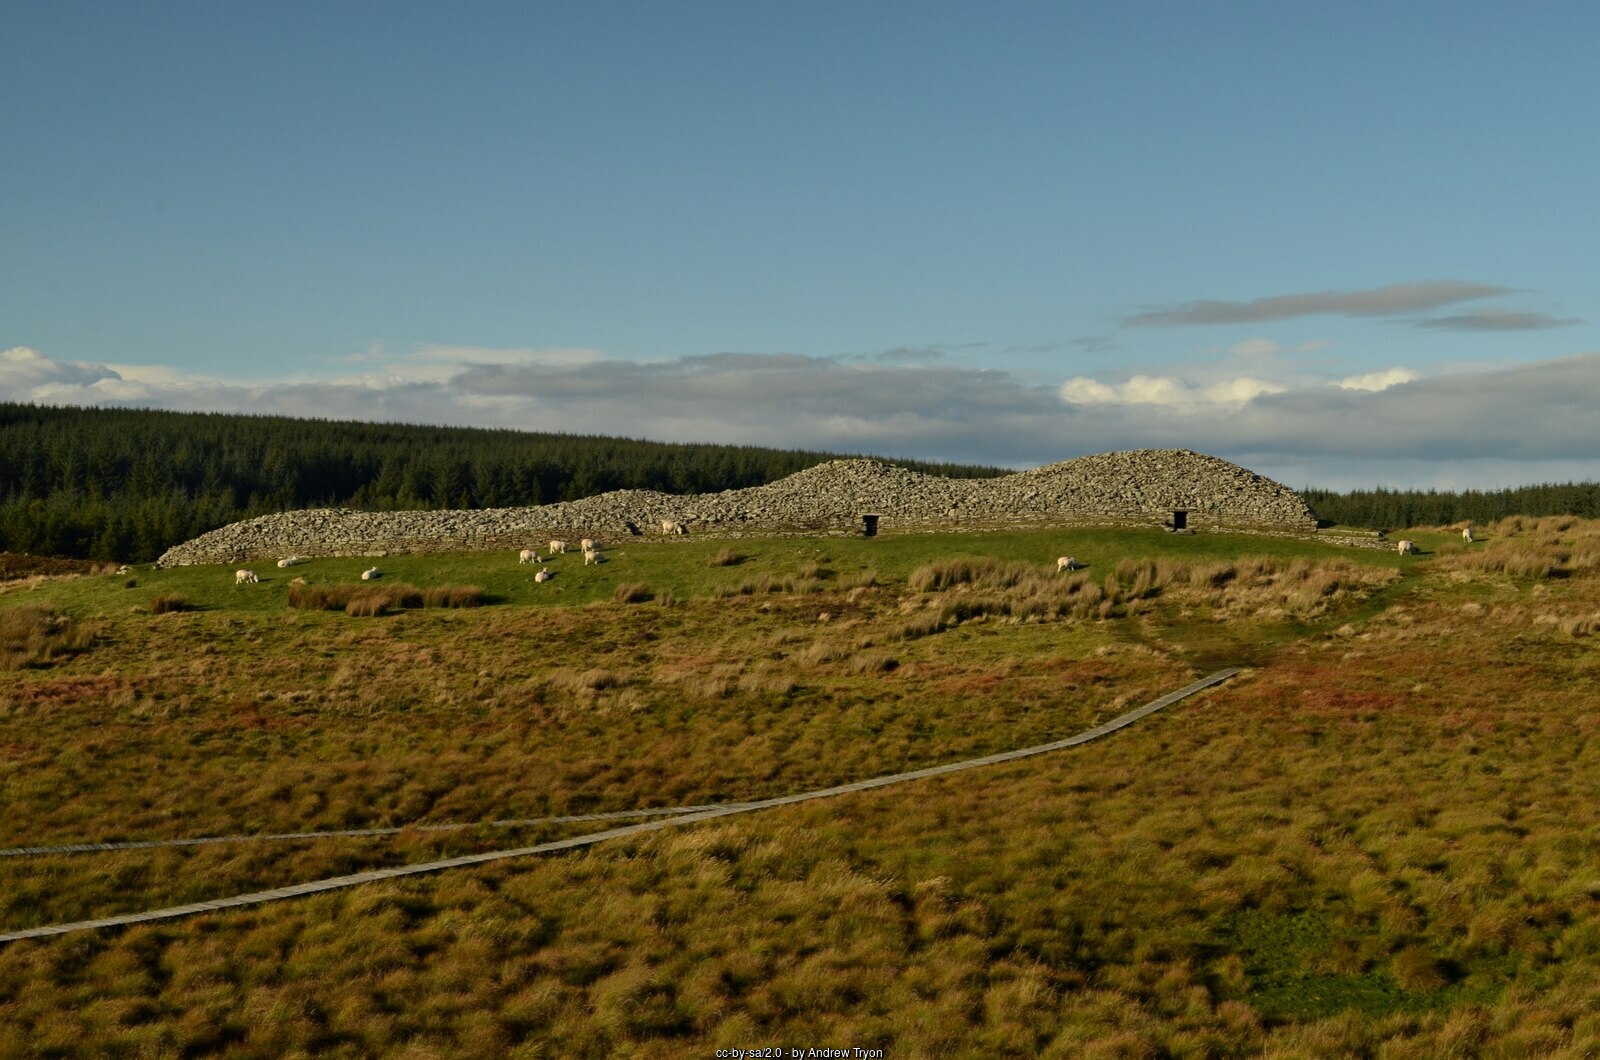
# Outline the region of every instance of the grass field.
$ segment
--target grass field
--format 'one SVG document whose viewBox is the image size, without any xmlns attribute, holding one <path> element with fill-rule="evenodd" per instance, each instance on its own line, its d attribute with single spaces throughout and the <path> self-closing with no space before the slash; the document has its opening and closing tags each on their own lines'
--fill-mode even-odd
<svg viewBox="0 0 1600 1060">
<path fill-rule="evenodd" d="M 187 920 L 0 946 L 0 1054 L 711 1055 L 721 1047 L 878 1047 L 891 1056 L 1587 1055 L 1600 1048 L 1599 816 L 1600 526 L 1550 519 L 1504 521 L 1469 548 L 1448 530 L 1418 534 L 1420 558 L 1287 538 L 1123 530 L 616 543 L 599 567 L 561 556 L 547 584 L 500 553 L 384 557 L 382 584 L 478 593 L 336 610 L 289 606 L 294 577 L 326 600 L 373 561 L 316 559 L 239 587 L 220 566 L 12 581 L 0 593 L 0 846 L 465 822 L 763 798 L 1048 741 L 1082 730 L 1225 664 L 1250 666 L 1241 678 L 1093 745 L 1005 766 L 536 858 Z M 570 824 L 0 859 L 0 930 L 157 907 L 450 854 L 518 846 L 602 827 Z M 1089 564 L 1074 575 L 1053 570 L 1065 552 Z"/>
</svg>

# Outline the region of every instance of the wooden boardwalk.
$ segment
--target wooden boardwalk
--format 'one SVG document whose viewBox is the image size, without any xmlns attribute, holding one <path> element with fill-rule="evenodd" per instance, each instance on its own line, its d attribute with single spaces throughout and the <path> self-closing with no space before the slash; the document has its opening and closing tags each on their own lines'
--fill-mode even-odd
<svg viewBox="0 0 1600 1060">
<path fill-rule="evenodd" d="M 527 847 L 481 853 L 423 863 L 374 870 L 180 906 L 0 933 L 0 943 L 136 924 L 265 903 L 409 876 L 576 848 L 734 815 L 878 788 L 1014 761 L 1083 744 L 1110 734 L 1187 697 L 1235 676 L 1240 669 L 1227 667 L 1091 729 L 1051 743 L 796 794 L 737 804 L 729 804 Z"/>
</svg>

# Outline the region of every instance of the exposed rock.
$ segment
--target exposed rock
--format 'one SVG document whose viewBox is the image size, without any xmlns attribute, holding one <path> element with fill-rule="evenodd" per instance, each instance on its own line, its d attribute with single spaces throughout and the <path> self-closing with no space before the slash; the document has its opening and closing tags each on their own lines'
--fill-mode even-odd
<svg viewBox="0 0 1600 1060">
<path fill-rule="evenodd" d="M 876 514 L 885 530 L 1059 522 L 1093 519 L 1156 521 L 1186 509 L 1190 526 L 1231 526 L 1307 530 L 1315 528 L 1315 515 L 1300 496 L 1287 487 L 1221 459 L 1184 450 L 1137 450 L 1097 454 L 987 480 L 945 479 L 869 459 L 839 460 L 819 465 L 766 485 L 712 494 L 679 496 L 644 490 L 622 490 L 574 501 L 533 507 L 458 511 L 365 512 L 342 509 L 294 511 L 261 517 L 219 528 L 165 552 L 158 566 L 237 562 L 261 556 L 350 556 L 400 552 L 530 547 L 555 535 L 598 538 L 609 543 L 658 528 L 663 519 L 680 520 L 691 533 L 814 531 L 859 532 L 863 515 Z"/>
</svg>

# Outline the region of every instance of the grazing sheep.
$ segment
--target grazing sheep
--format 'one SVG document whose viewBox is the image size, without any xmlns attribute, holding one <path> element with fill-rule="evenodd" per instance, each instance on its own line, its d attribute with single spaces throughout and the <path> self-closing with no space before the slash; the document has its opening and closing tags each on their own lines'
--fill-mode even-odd
<svg viewBox="0 0 1600 1060">
<path fill-rule="evenodd" d="M 549 550 L 552 554 L 565 554 L 568 549 L 568 542 L 561 540 L 551 540 L 549 543 Z"/>
<path fill-rule="evenodd" d="M 1463 528 L 1462 533 L 1463 541 L 1468 544 L 1473 543 L 1475 539 L 1471 526 Z"/>
<path fill-rule="evenodd" d="M 366 581 L 375 580 L 381 577 L 381 571 L 375 566 L 363 571 L 361 575 L 361 580 Z"/>
<path fill-rule="evenodd" d="M 1397 547 L 1398 553 L 1402 555 L 1416 555 L 1419 551 L 1417 546 L 1412 540 L 1399 540 Z"/>
<path fill-rule="evenodd" d="M 671 519 L 661 519 L 661 525 L 662 533 L 670 535 L 682 535 L 687 532 L 682 522 Z"/>
<path fill-rule="evenodd" d="M 518 560 L 519 564 L 528 564 L 541 562 L 536 550 L 530 549 L 524 549 L 520 551 Z"/>
<path fill-rule="evenodd" d="M 541 568 L 534 576 L 536 582 L 541 583 L 548 581 L 551 575 L 547 568 Z"/>
<path fill-rule="evenodd" d="M 235 571 L 235 586 L 250 583 L 259 583 L 258 577 L 252 570 L 246 569 L 240 569 Z"/>
<path fill-rule="evenodd" d="M 1057 563 L 1057 568 L 1058 572 L 1065 571 L 1074 571 L 1078 569 L 1080 565 L 1073 556 L 1063 556 L 1058 558 Z"/>
<path fill-rule="evenodd" d="M 586 549 L 583 551 L 584 563 L 586 565 L 594 564 L 598 565 L 602 560 L 601 554 L 597 551 L 593 549 Z"/>
<path fill-rule="evenodd" d="M 597 540 L 590 538 L 585 538 L 580 541 L 580 548 L 585 552 L 599 552 L 601 547 Z"/>
</svg>

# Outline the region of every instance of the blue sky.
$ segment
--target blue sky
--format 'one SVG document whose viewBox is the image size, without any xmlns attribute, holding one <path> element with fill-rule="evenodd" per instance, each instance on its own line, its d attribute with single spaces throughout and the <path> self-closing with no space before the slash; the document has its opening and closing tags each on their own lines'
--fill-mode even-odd
<svg viewBox="0 0 1600 1060">
<path fill-rule="evenodd" d="M 13 3 L 3 19 L 8 81 L 0 109 L 0 398 L 407 420 L 810 447 L 1025 466 L 1112 448 L 1186 446 L 1236 460 L 1291 484 L 1480 486 L 1600 476 L 1600 315 L 1595 62 L 1600 9 L 1588 4 L 787 4 Z"/>
</svg>

